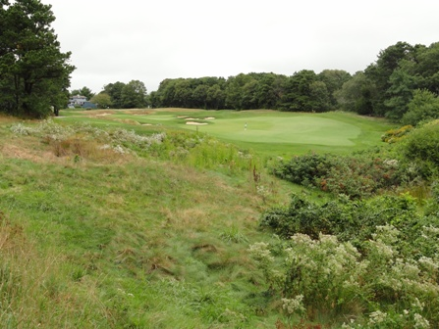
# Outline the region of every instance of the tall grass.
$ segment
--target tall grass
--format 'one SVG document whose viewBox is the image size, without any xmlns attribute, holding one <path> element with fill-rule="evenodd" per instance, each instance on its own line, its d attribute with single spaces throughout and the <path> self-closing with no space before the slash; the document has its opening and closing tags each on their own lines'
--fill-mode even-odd
<svg viewBox="0 0 439 329">
<path fill-rule="evenodd" d="M 209 139 L 199 141 L 191 134 L 170 133 L 160 142 L 149 143 L 150 136 L 140 136 L 124 131 L 108 131 L 87 127 L 66 127 L 52 123 L 33 123 L 20 126 L 13 124 L 2 130 L 3 140 L 14 141 L 14 152 L 3 149 L 0 165 L 0 209 L 4 212 L 1 236 L 1 327 L 8 328 L 141 328 L 222 328 L 266 326 L 275 322 L 276 314 L 257 315 L 245 298 L 254 292 L 254 262 L 245 251 L 250 243 L 265 239 L 263 234 L 255 230 L 262 200 L 255 187 L 252 159 L 231 146 Z M 184 157 L 178 158 L 173 154 L 179 147 L 188 151 Z M 209 152 L 217 154 L 214 161 L 207 159 Z"/>
</svg>

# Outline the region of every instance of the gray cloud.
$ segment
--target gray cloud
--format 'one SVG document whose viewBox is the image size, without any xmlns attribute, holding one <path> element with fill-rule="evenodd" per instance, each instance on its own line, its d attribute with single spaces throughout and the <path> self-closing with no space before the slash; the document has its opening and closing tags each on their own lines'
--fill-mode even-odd
<svg viewBox="0 0 439 329">
<path fill-rule="evenodd" d="M 439 3 L 430 0 L 406 1 L 389 0 L 385 1 L 371 0 L 367 2 L 340 0 L 289 1 L 285 0 L 260 1 L 226 0 L 220 1 L 182 0 L 146 1 L 134 0 L 116 1 L 78 0 L 74 1 L 56 0 L 42 0 L 43 3 L 50 4 L 57 19 L 53 24 L 63 51 L 72 51 L 72 62 L 77 68 L 72 77 L 72 88 L 77 89 L 86 86 L 98 93 L 105 84 L 118 81 L 127 82 L 134 79 L 143 81 L 150 92 L 156 89 L 164 78 L 214 76 L 226 77 L 243 72 L 272 72 L 289 75 L 302 69 L 312 69 L 318 73 L 324 69 L 343 69 L 353 73 L 375 61 L 379 51 L 399 41 L 428 45 L 437 41 Z"/>
</svg>

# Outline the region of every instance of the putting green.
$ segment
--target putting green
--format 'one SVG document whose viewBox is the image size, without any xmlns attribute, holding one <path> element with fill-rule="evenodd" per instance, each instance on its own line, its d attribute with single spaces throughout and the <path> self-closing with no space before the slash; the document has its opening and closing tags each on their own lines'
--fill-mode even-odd
<svg viewBox="0 0 439 329">
<path fill-rule="evenodd" d="M 254 116 L 244 118 L 239 118 L 217 119 L 212 121 L 206 126 L 199 126 L 198 130 L 218 137 L 246 142 L 263 143 L 305 144 L 335 146 L 351 146 L 355 144 L 351 141 L 357 138 L 361 132 L 360 128 L 354 125 L 336 120 L 318 117 L 314 115 L 306 116 Z"/>
</svg>

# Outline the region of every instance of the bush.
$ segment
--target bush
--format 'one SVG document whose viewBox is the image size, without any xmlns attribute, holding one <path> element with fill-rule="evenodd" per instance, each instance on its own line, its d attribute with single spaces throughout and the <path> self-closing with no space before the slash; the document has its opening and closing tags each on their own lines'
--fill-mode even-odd
<svg viewBox="0 0 439 329">
<path fill-rule="evenodd" d="M 334 235 L 341 241 L 351 241 L 358 246 L 363 242 L 371 238 L 376 226 L 390 224 L 401 230 L 401 240 L 410 241 L 413 230 L 417 229 L 419 221 L 425 225 L 417 211 L 416 200 L 408 195 L 394 196 L 380 196 L 366 201 L 362 200 L 352 201 L 343 196 L 321 205 L 304 200 L 294 194 L 288 208 L 274 208 L 262 215 L 260 225 L 269 228 L 284 239 L 296 234 L 305 234 L 316 240 L 320 234 Z"/>
<path fill-rule="evenodd" d="M 408 158 L 408 159 L 425 161 L 434 163 L 436 166 L 439 165 L 439 120 L 437 120 L 432 122 L 428 123 L 421 127 L 413 131 L 407 138 L 403 144 L 403 148 L 404 156 Z"/>
<path fill-rule="evenodd" d="M 399 141 L 411 131 L 413 130 L 413 126 L 409 125 L 407 125 L 397 129 L 392 129 L 387 131 L 381 136 L 381 140 L 384 142 L 389 143 L 394 143 Z"/>
<path fill-rule="evenodd" d="M 334 156 L 327 154 L 322 155 L 314 154 L 310 154 L 302 156 L 297 156 L 293 158 L 287 163 L 281 162 L 277 167 L 273 169 L 273 173 L 280 178 L 298 184 L 306 186 L 312 185 L 316 178 L 322 177 L 328 173 L 334 160 Z"/>
<path fill-rule="evenodd" d="M 300 185 L 316 187 L 323 191 L 337 195 L 342 194 L 348 195 L 352 199 L 357 199 L 370 196 L 375 193 L 385 189 L 392 189 L 402 184 L 406 177 L 403 166 L 400 168 L 398 159 L 381 159 L 375 155 L 367 154 L 361 156 L 349 157 L 338 157 L 329 154 L 321 155 L 312 154 L 293 158 L 289 163 L 280 163 L 273 171 L 275 175 L 281 178 Z"/>
<path fill-rule="evenodd" d="M 349 242 L 342 242 L 334 236 L 321 234 L 317 239 L 312 239 L 307 235 L 297 233 L 280 246 L 278 241 L 272 244 L 258 243 L 251 246 L 250 250 L 258 261 L 271 295 L 278 298 L 278 304 L 281 311 L 293 317 L 305 317 L 313 322 L 325 318 L 335 325 L 347 320 L 349 324 L 342 325 L 343 328 L 428 328 L 436 328 L 439 324 L 439 295 L 438 276 L 439 260 L 437 254 L 430 256 L 415 256 L 410 253 L 402 253 L 399 249 L 399 236 L 401 232 L 391 225 L 375 226 L 373 236 L 365 242 L 362 251 Z M 433 246 L 437 243 L 438 227 L 425 227 L 416 234 L 424 237 L 425 243 Z"/>
</svg>

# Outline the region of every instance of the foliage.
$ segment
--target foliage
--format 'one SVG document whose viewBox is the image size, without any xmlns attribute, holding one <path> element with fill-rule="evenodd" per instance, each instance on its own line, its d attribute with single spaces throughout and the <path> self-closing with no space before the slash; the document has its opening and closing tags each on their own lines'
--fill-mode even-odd
<svg viewBox="0 0 439 329">
<path fill-rule="evenodd" d="M 387 131 L 382 135 L 381 139 L 382 141 L 390 144 L 398 142 L 405 136 L 413 130 L 413 126 L 409 125 L 407 125 L 397 129 L 392 129 Z"/>
<path fill-rule="evenodd" d="M 279 109 L 287 111 L 307 111 L 324 112 L 335 108 L 335 99 L 333 95 L 342 85 L 350 75 L 346 72 L 341 70 L 325 70 L 318 75 L 312 71 L 303 70 L 289 77 L 272 73 L 258 73 L 240 74 L 227 78 L 207 77 L 192 79 L 166 79 L 161 82 L 158 90 L 150 94 L 150 100 L 153 107 L 178 107 L 212 109 L 233 109 L 237 110 L 254 109 Z"/>
<path fill-rule="evenodd" d="M 98 108 L 105 109 L 109 108 L 112 104 L 111 97 L 107 94 L 104 92 L 102 92 L 94 96 L 90 99 L 90 101 L 98 106 Z"/>
<path fill-rule="evenodd" d="M 411 45 L 406 42 L 399 42 L 379 52 L 377 62 L 371 64 L 362 72 L 358 72 L 344 84 L 340 91 L 336 92 L 338 102 L 343 109 L 369 115 L 383 116 L 391 120 L 405 124 L 415 125 L 420 121 L 437 117 L 436 109 L 433 101 L 426 96 L 425 91 L 435 94 L 439 93 L 438 86 L 438 73 L 439 43 L 434 43 L 427 47 L 423 45 Z M 429 105 L 418 104 L 422 97 Z M 415 95 L 418 99 L 409 107 Z M 423 95 L 417 90 L 425 90 Z"/>
<path fill-rule="evenodd" d="M 351 79 L 345 82 L 340 89 L 334 92 L 335 96 L 337 100 L 338 104 L 343 110 L 353 112 L 363 115 L 368 115 L 373 114 L 373 108 L 371 100 L 371 97 L 373 93 L 373 86 L 364 73 L 360 71 L 354 74 Z"/>
<path fill-rule="evenodd" d="M 83 88 L 76 90 L 72 90 L 70 93 L 71 96 L 80 95 L 86 97 L 87 100 L 91 100 L 95 95 L 91 90 L 91 89 L 85 86 Z"/>
<path fill-rule="evenodd" d="M 294 194 L 290 204 L 287 208 L 274 208 L 262 215 L 261 226 L 270 228 L 278 235 L 285 238 L 297 233 L 305 234 L 316 240 L 320 233 L 334 235 L 341 241 L 350 241 L 358 244 L 371 238 L 375 226 L 390 223 L 408 235 L 400 239 L 409 241 L 411 230 L 421 220 L 416 212 L 416 200 L 408 195 L 396 196 L 382 196 L 366 200 L 351 201 L 343 196 L 327 202 L 323 205 L 307 201 Z"/>
<path fill-rule="evenodd" d="M 69 64 L 70 52 L 62 53 L 55 33 L 51 25 L 55 19 L 50 5 L 44 5 L 38 0 L 16 0 L 12 4 L 2 1 L 0 7 L 0 108 L 9 114 L 33 117 L 47 117 L 52 111 L 52 106 L 56 115 L 60 108 L 64 108 L 68 100 L 68 94 L 67 89 L 70 84 L 70 75 L 75 68 Z"/>
<path fill-rule="evenodd" d="M 350 320 L 343 328 L 384 328 L 407 327 L 427 328 L 438 326 L 438 318 L 439 305 L 438 301 L 439 289 L 437 285 L 439 261 L 437 255 L 417 257 L 399 252 L 399 231 L 391 225 L 376 226 L 374 236 L 364 243 L 364 250 L 359 250 L 351 242 L 340 242 L 335 236 L 320 234 L 316 240 L 304 234 L 294 234 L 289 241 L 282 242 L 276 241 L 271 244 L 259 243 L 252 245 L 250 249 L 258 260 L 265 279 L 266 286 L 278 299 L 281 305 L 289 311 L 288 306 L 294 305 L 289 313 L 293 316 L 300 316 L 306 314 L 308 319 L 313 320 L 324 318 L 329 319 L 334 323 Z M 432 228 L 425 227 L 418 235 L 424 234 L 430 245 L 434 245 L 438 238 L 424 233 Z M 361 318 L 362 314 L 368 315 L 368 318 Z"/>
<path fill-rule="evenodd" d="M 405 138 L 401 144 L 400 149 L 403 155 L 408 159 L 415 162 L 414 163 L 423 169 L 419 170 L 422 172 L 424 177 L 427 178 L 436 177 L 438 173 L 437 169 L 439 164 L 439 150 L 438 146 L 439 142 L 439 121 L 437 120 L 426 124 L 425 125 L 414 130 Z"/>
<path fill-rule="evenodd" d="M 100 99 L 101 103 L 104 102 L 107 107 L 101 107 L 103 108 L 112 107 L 110 108 L 120 109 L 143 108 L 147 106 L 148 100 L 147 90 L 143 82 L 138 80 L 132 80 L 126 84 L 122 82 L 108 83 L 110 84 L 105 85 L 103 91 L 97 95 Z M 98 96 L 101 95 L 107 95 L 111 98 L 109 99 L 105 96 L 105 100 L 102 100 L 102 96 Z"/>
<path fill-rule="evenodd" d="M 393 189 L 413 178 L 406 171 L 404 166 L 400 166 L 398 159 L 383 159 L 378 156 L 373 154 L 369 154 L 346 157 L 336 156 L 329 154 L 318 155 L 316 154 L 300 156 L 293 157 L 288 163 L 281 162 L 273 169 L 273 173 L 277 176 L 288 181 L 305 186 L 312 187 L 316 187 L 323 191 L 329 192 L 336 195 L 340 194 L 344 194 L 353 199 L 365 197 L 384 189 Z"/>
<path fill-rule="evenodd" d="M 439 118 L 439 99 L 437 95 L 427 90 L 415 90 L 414 92 L 413 99 L 407 104 L 408 110 L 403 116 L 401 120 L 402 123 L 412 125 L 414 126 L 422 122 Z"/>
</svg>

